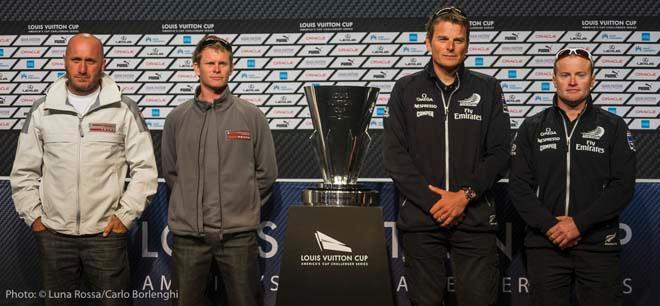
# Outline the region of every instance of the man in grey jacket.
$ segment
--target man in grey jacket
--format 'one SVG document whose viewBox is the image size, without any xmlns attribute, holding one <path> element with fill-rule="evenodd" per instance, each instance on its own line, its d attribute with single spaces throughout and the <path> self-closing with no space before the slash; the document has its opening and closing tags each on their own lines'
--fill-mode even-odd
<svg viewBox="0 0 660 306">
<path fill-rule="evenodd" d="M 101 41 L 89 34 L 77 34 L 69 40 L 64 58 L 66 76 L 55 81 L 50 87 L 45 98 L 36 101 L 28 114 L 20 134 L 16 156 L 11 174 L 12 195 L 18 214 L 32 229 L 35 234 L 40 255 L 43 285 L 50 292 L 45 300 L 47 305 L 78 305 L 71 292 L 80 288 L 80 279 L 85 279 L 89 288 L 96 293 L 129 290 L 129 271 L 126 233 L 140 216 L 157 189 L 157 173 L 151 137 L 135 103 L 122 95 L 116 83 L 102 71 L 105 63 Z M 121 299 L 100 299 L 94 304 L 111 305 L 126 305 L 128 301 Z M 124 191 L 125 177 L 130 168 L 131 181 Z M 50 295 L 64 298 L 51 299 Z"/>
<path fill-rule="evenodd" d="M 173 252 L 174 274 L 174 288 L 179 291 L 177 305 L 204 305 L 208 302 L 204 296 L 212 262 L 217 264 L 228 304 L 233 306 L 262 305 L 256 232 L 260 222 L 260 208 L 268 199 L 277 174 L 274 144 L 265 115 L 252 104 L 231 94 L 227 84 L 233 69 L 231 44 L 217 36 L 205 36 L 197 45 L 193 55 L 193 67 L 200 81 L 195 98 L 178 106 L 167 117 L 162 137 L 162 166 L 166 181 L 170 189 L 168 224 L 174 236 Z"/>
</svg>

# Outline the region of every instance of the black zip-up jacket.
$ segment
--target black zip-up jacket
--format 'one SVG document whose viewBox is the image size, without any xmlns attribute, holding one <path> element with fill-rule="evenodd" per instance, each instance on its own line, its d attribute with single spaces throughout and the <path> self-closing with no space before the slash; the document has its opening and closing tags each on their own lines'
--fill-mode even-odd
<svg viewBox="0 0 660 306">
<path fill-rule="evenodd" d="M 590 96 L 587 101 L 587 107 L 574 122 L 570 122 L 563 111 L 557 105 L 557 97 L 553 106 L 525 120 L 519 129 L 512 150 L 512 167 L 509 186 L 511 198 L 520 215 L 528 225 L 525 243 L 526 247 L 555 247 L 545 234 L 553 226 L 557 223 L 556 216 L 568 215 L 572 217 L 581 235 L 581 239 L 575 249 L 606 251 L 620 249 L 619 240 L 616 236 L 619 228 L 619 215 L 631 200 L 634 192 L 636 161 L 632 138 L 623 119 L 593 105 Z"/>
<path fill-rule="evenodd" d="M 398 227 L 403 230 L 416 231 L 440 229 L 429 211 L 440 196 L 429 190 L 428 184 L 452 191 L 457 191 L 466 186 L 473 187 L 478 197 L 467 206 L 464 220 L 457 227 L 462 230 L 483 231 L 495 230 L 496 225 L 495 208 L 488 194 L 493 185 L 502 177 L 509 164 L 510 140 L 510 121 L 500 85 L 495 78 L 461 67 L 457 73 L 457 81 L 454 90 L 444 96 L 438 79 L 429 61 L 424 70 L 400 79 L 395 84 L 388 103 L 388 113 L 384 122 L 384 164 L 386 172 L 391 176 L 400 194 L 399 201 L 400 205 Z M 445 101 L 448 107 L 445 111 Z"/>
</svg>

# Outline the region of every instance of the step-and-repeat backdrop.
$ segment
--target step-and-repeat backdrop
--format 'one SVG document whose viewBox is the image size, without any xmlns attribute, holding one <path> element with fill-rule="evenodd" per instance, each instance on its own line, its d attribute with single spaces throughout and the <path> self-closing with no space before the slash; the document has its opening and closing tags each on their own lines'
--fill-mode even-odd
<svg viewBox="0 0 660 306">
<path fill-rule="evenodd" d="M 282 180 L 277 183 L 273 200 L 264 208 L 262 227 L 259 232 L 265 305 L 274 305 L 279 276 L 279 260 L 286 245 L 285 237 L 287 207 L 300 203 L 300 193 L 319 173 L 306 140 L 312 128 L 310 116 L 303 93 L 303 87 L 309 85 L 354 85 L 379 87 L 381 91 L 370 126 L 374 139 L 362 176 L 369 177 L 367 185 L 380 191 L 393 275 L 392 283 L 399 305 L 409 305 L 406 298 L 407 284 L 402 272 L 403 254 L 397 239 L 396 220 L 396 192 L 382 170 L 382 121 L 391 89 L 397 79 L 420 70 L 430 58 L 424 44 L 423 19 L 303 19 L 217 22 L 192 21 L 100 23 L 73 22 L 7 23 L 0 29 L 0 137 L 2 141 L 0 195 L 0 259 L 0 305 L 40 305 L 39 266 L 33 236 L 14 211 L 7 179 L 20 129 L 33 102 L 43 96 L 49 84 L 64 74 L 63 56 L 68 38 L 79 32 L 94 32 L 105 44 L 106 72 L 118 82 L 123 92 L 137 102 L 159 148 L 160 131 L 167 115 L 174 107 L 191 98 L 198 81 L 192 69 L 191 55 L 195 45 L 206 33 L 219 35 L 234 44 L 235 70 L 230 82 L 232 92 L 256 105 L 266 114 L 275 137 Z M 554 54 L 562 48 L 587 48 L 594 53 L 597 80 L 592 94 L 596 104 L 624 118 L 635 136 L 640 160 L 639 176 L 635 199 L 622 218 L 621 229 L 626 305 L 655 306 L 660 298 L 660 240 L 659 233 L 660 169 L 657 159 L 660 104 L 660 42 L 660 22 L 649 18 L 485 18 L 473 20 L 467 67 L 499 78 L 509 107 L 512 129 L 516 129 L 524 119 L 550 106 L 554 89 L 551 79 Z M 157 196 L 131 235 L 130 249 L 133 289 L 129 294 L 137 305 L 168 305 L 172 297 L 170 258 L 171 252 L 171 235 L 167 227 L 167 189 L 162 183 Z M 496 187 L 498 209 L 500 262 L 502 269 L 500 305 L 528 305 L 528 284 L 521 261 L 521 240 L 524 226 L 509 203 L 505 182 Z M 210 279 L 211 297 L 216 298 L 222 287 L 221 280 Z M 447 290 L 453 292 L 453 281 L 450 277 Z"/>
</svg>

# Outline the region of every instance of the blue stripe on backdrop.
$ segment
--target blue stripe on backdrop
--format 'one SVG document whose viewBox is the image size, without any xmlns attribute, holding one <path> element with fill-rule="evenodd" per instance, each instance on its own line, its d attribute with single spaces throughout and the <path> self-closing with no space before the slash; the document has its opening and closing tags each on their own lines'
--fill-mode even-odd
<svg viewBox="0 0 660 306">
<path fill-rule="evenodd" d="M 655 306 L 660 298 L 660 235 L 660 225 L 657 221 L 660 217 L 660 184 L 643 183 L 637 185 L 635 199 L 622 216 L 620 237 L 625 244 L 622 256 L 623 260 L 625 305 L 638 306 Z M 145 212 L 137 227 L 130 232 L 131 237 L 129 251 L 131 261 L 133 290 L 130 294 L 137 305 L 169 305 L 167 293 L 171 288 L 170 256 L 171 235 L 167 227 L 167 189 L 164 184 L 160 184 L 157 196 Z M 36 292 L 40 290 L 39 262 L 35 243 L 28 226 L 19 219 L 14 209 L 11 199 L 9 181 L 0 181 L 0 256 L 3 260 L 0 266 L 0 305 L 42 305 L 42 300 L 16 297 L 20 292 Z M 279 262 L 285 246 L 284 235 L 287 223 L 287 206 L 300 204 L 300 192 L 310 184 L 297 182 L 282 182 L 275 185 L 273 200 L 263 210 L 263 221 L 259 236 L 265 301 L 268 306 L 274 305 L 278 286 Z M 495 191 L 498 204 L 498 216 L 501 228 L 498 234 L 503 275 L 499 305 L 527 306 L 527 284 L 520 254 L 523 225 L 508 201 L 505 184 L 498 184 Z M 396 193 L 391 183 L 367 183 L 368 187 L 378 190 L 383 204 L 388 248 L 391 258 L 393 282 L 401 306 L 409 306 L 405 293 L 408 288 L 403 277 L 402 253 L 397 239 L 392 239 L 396 231 L 394 224 L 396 213 Z M 210 297 L 217 298 L 221 284 L 217 279 L 212 279 Z"/>
</svg>

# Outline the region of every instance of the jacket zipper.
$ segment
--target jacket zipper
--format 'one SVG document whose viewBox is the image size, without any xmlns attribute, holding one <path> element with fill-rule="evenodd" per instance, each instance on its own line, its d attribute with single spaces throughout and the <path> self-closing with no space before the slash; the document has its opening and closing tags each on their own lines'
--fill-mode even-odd
<svg viewBox="0 0 660 306">
<path fill-rule="evenodd" d="M 445 100 L 444 93 L 437 82 L 435 84 L 439 91 L 442 98 L 445 116 L 444 124 L 445 154 L 445 190 L 450 191 L 449 168 L 449 116 L 448 111 L 449 113 L 449 108 L 453 94 L 460 88 L 460 79 L 457 73 L 456 77 L 458 81 L 456 88 L 450 93 L 448 100 Z"/>
<path fill-rule="evenodd" d="M 200 230 L 199 223 L 200 195 L 201 173 L 201 160 L 199 156 L 199 152 L 201 152 L 201 147 L 202 137 L 205 137 L 204 133 L 208 111 L 208 109 L 204 114 L 203 120 L 198 143 L 198 151 L 197 149 L 198 154 L 197 173 L 198 177 L 197 184 L 196 210 L 196 223 L 197 231 L 198 235 L 202 234 L 202 230 Z M 208 152 L 205 151 L 204 158 Z"/>
<path fill-rule="evenodd" d="M 78 128 L 79 126 L 80 139 L 79 137 L 78 151 L 79 155 L 77 167 L 77 183 L 78 189 L 77 196 L 76 200 L 77 200 L 76 229 L 76 234 L 80 234 L 81 213 L 80 200 L 80 184 L 81 182 L 80 167 L 82 155 L 81 149 L 82 147 L 82 139 L 84 138 L 84 134 L 82 126 L 82 122 L 84 115 L 77 115 L 79 121 Z"/>
<path fill-rule="evenodd" d="M 577 128 L 579 121 L 581 117 L 581 113 L 577 118 L 575 123 L 569 134 L 566 122 L 566 120 L 562 114 L 562 121 L 564 129 L 564 133 L 566 138 L 566 143 L 567 147 L 566 154 L 566 180 L 565 203 L 565 216 L 569 215 L 570 190 L 570 184 L 571 154 L 571 139 L 574 133 Z"/>
<path fill-rule="evenodd" d="M 221 141 L 224 141 L 224 135 L 220 134 L 220 135 L 216 132 L 217 143 L 218 147 L 218 180 L 219 192 L 218 199 L 220 211 L 220 239 L 222 240 L 224 224 L 223 216 L 224 216 L 222 201 L 222 196 L 223 194 L 221 186 L 223 186 L 222 181 L 222 154 L 221 150 L 223 146 L 222 147 Z M 212 116 L 216 116 L 216 124 L 218 119 L 216 112 L 216 105 L 212 103 Z"/>
</svg>

